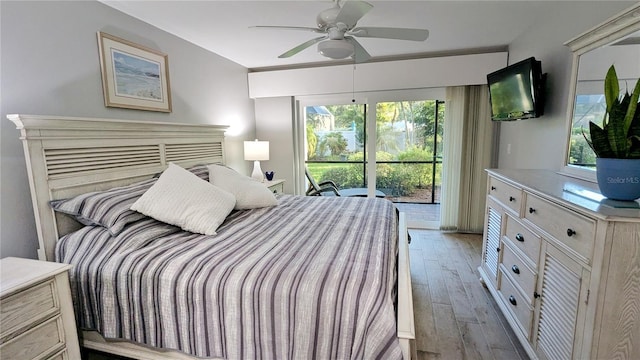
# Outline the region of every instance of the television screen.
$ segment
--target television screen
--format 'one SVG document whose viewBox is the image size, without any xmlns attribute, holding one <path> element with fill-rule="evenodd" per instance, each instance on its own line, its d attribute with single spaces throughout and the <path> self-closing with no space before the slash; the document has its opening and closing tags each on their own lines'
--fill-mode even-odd
<svg viewBox="0 0 640 360">
<path fill-rule="evenodd" d="M 532 57 L 487 75 L 489 89 L 491 108 L 491 118 L 495 121 L 507 121 L 539 117 L 543 114 L 543 105 L 544 76 L 541 72 L 541 62 Z"/>
</svg>

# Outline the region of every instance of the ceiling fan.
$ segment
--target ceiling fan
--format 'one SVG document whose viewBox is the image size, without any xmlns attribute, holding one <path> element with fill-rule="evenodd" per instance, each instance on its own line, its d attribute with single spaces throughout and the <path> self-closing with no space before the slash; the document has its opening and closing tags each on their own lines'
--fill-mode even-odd
<svg viewBox="0 0 640 360">
<path fill-rule="evenodd" d="M 340 6 L 340 0 L 335 0 L 334 6 L 321 12 L 317 15 L 317 27 L 277 26 L 252 26 L 256 28 L 298 30 L 316 32 L 324 35 L 305 42 L 281 54 L 278 58 L 288 58 L 317 43 L 319 53 L 332 59 L 343 59 L 351 56 L 357 64 L 369 60 L 371 56 L 354 37 L 362 37 L 420 41 L 425 41 L 429 35 L 429 31 L 424 29 L 381 27 L 356 27 L 357 22 L 368 12 L 372 9 L 373 5 L 361 0 L 346 0 Z"/>
</svg>

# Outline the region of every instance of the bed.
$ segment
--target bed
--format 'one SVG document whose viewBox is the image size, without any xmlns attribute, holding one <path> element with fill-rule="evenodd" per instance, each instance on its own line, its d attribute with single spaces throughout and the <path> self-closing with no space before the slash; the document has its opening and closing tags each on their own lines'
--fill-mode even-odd
<svg viewBox="0 0 640 360">
<path fill-rule="evenodd" d="M 8 115 L 20 131 L 25 153 L 39 240 L 38 257 L 44 260 L 73 263 L 74 308 L 82 331 L 81 344 L 87 348 L 140 359 L 255 358 L 415 358 L 413 311 L 409 266 L 406 221 L 387 200 L 372 198 L 347 199 L 280 195 L 276 206 L 231 212 L 220 226 L 216 236 L 196 235 L 147 217 L 135 219 L 115 235 L 100 226 L 81 224 L 73 217 L 51 210 L 51 201 L 152 181 L 172 163 L 195 172 L 204 164 L 224 164 L 224 126 L 45 116 Z M 377 215 L 363 213 L 363 209 L 376 209 Z M 377 293 L 367 292 L 378 287 Z M 206 178 L 208 173 L 197 174 Z"/>
</svg>

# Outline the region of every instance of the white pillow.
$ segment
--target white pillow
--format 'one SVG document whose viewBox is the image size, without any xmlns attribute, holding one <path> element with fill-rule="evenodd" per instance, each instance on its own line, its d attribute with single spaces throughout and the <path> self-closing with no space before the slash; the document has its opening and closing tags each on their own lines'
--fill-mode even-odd
<svg viewBox="0 0 640 360">
<path fill-rule="evenodd" d="M 209 166 L 209 180 L 212 184 L 221 188 L 233 194 L 236 199 L 235 209 L 249 209 L 273 206 L 277 205 L 277 200 L 273 194 L 266 185 L 251 178 L 240 174 L 234 170 L 224 166 L 214 164 Z"/>
<path fill-rule="evenodd" d="M 236 198 L 230 193 L 211 184 L 177 165 L 170 163 L 168 167 L 161 175 L 155 184 L 150 188 L 132 205 L 131 209 L 140 212 L 157 220 L 177 226 L 187 231 L 208 235 L 216 235 L 216 230 L 234 208 Z"/>
</svg>

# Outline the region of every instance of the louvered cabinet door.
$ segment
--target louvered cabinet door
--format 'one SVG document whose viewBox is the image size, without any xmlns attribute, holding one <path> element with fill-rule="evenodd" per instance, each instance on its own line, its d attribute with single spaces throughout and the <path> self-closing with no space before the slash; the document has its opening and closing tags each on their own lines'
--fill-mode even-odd
<svg viewBox="0 0 640 360">
<path fill-rule="evenodd" d="M 543 245 L 543 257 L 541 267 L 542 275 L 538 283 L 537 294 L 538 300 L 534 331 L 536 336 L 534 346 L 540 358 L 554 360 L 582 359 L 581 349 L 584 329 L 584 313 L 586 304 L 588 300 L 588 290 L 586 284 L 590 274 L 588 270 L 546 241 Z"/>
<path fill-rule="evenodd" d="M 485 220 L 486 218 L 484 233 L 482 261 L 482 266 L 490 282 L 496 287 L 497 283 L 500 248 L 500 240 L 503 233 L 502 228 L 502 224 L 503 212 L 501 207 L 496 205 L 488 198 Z"/>
</svg>

